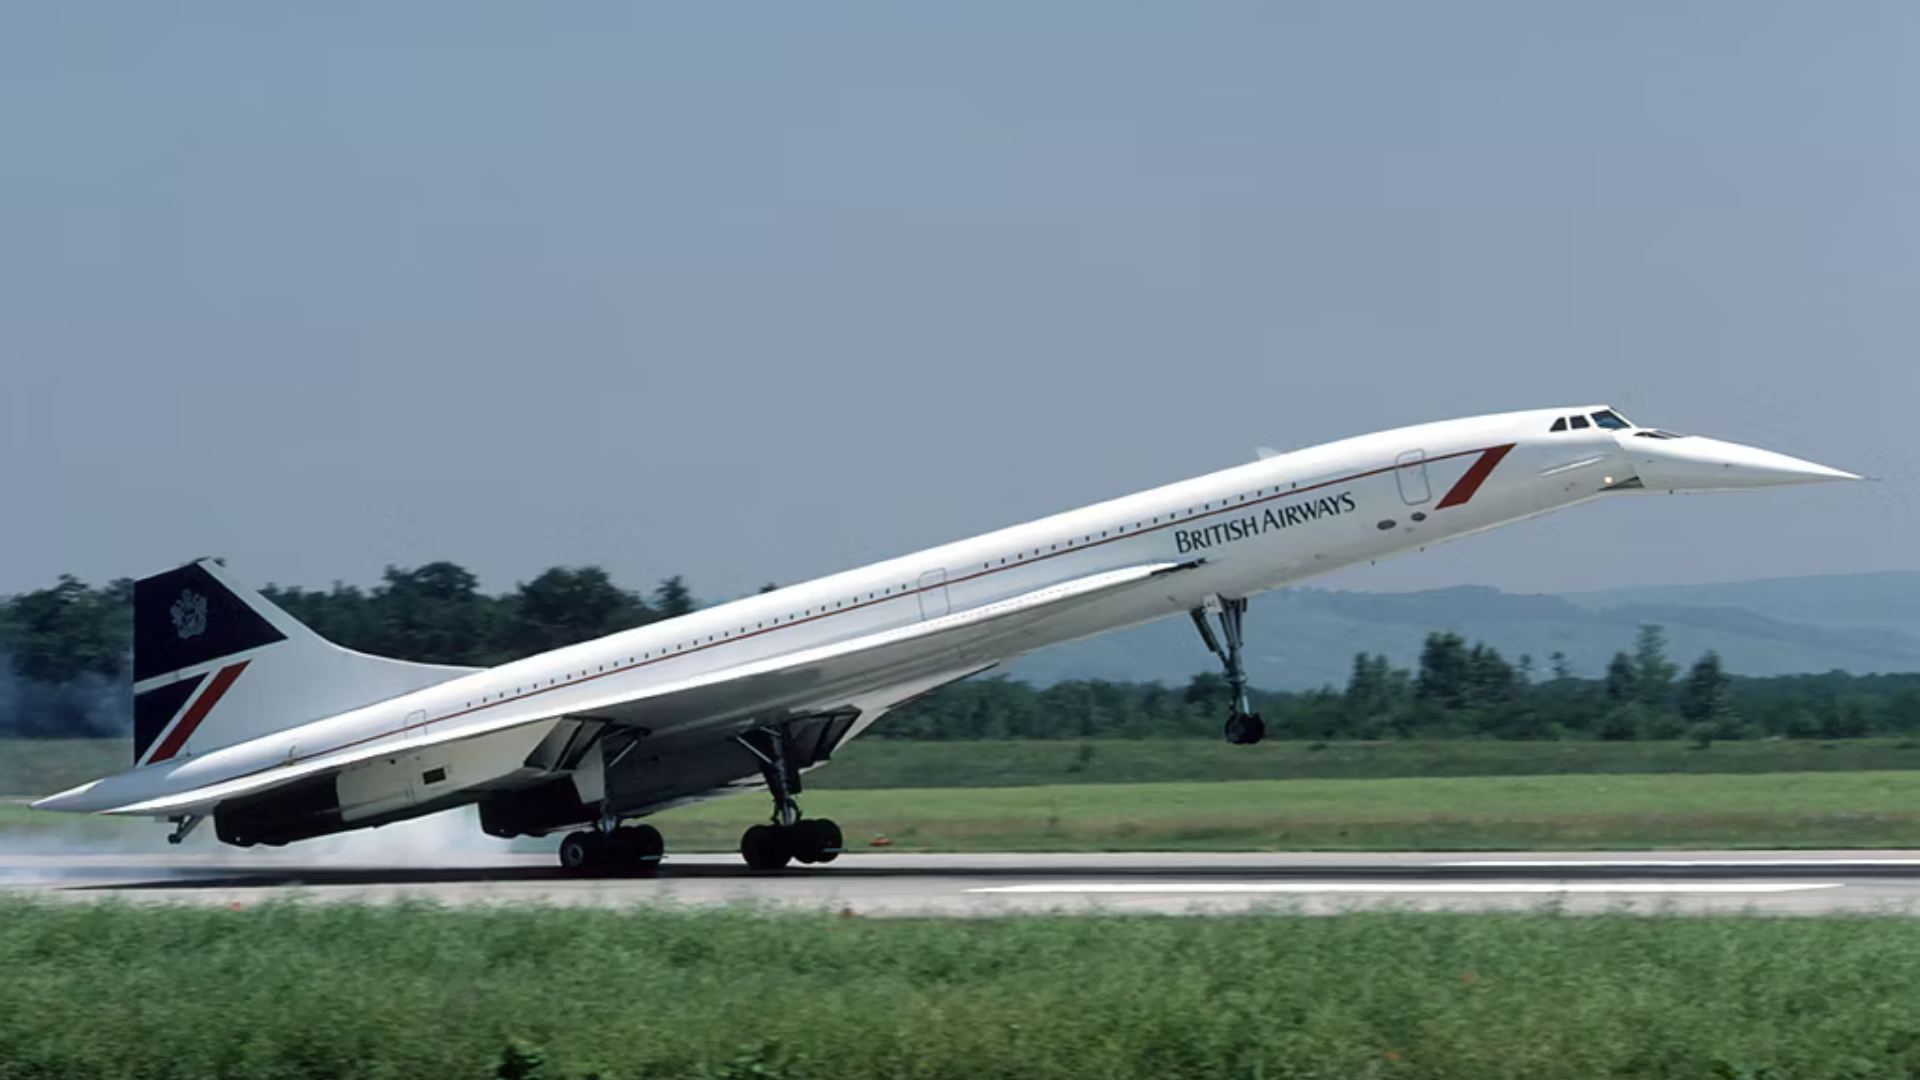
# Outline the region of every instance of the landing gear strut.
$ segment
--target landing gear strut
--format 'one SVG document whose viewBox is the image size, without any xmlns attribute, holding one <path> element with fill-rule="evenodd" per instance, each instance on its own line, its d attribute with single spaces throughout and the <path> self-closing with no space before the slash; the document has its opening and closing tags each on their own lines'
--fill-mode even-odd
<svg viewBox="0 0 1920 1080">
<path fill-rule="evenodd" d="M 736 737 L 736 741 L 753 755 L 765 779 L 775 807 L 769 823 L 752 826 L 741 835 L 740 853 L 751 870 L 770 871 L 782 869 L 792 860 L 811 865 L 831 862 L 843 852 L 843 835 L 838 825 L 827 819 L 803 819 L 795 798 L 802 789 L 799 767 L 791 756 L 787 729 L 783 727 L 758 729 Z"/>
<path fill-rule="evenodd" d="M 559 850 L 560 865 L 569 873 L 581 876 L 620 875 L 646 876 L 655 873 L 664 853 L 664 842 L 659 831 L 650 825 L 621 826 L 614 819 L 600 823 L 599 828 L 574 832 L 564 838 Z"/>
<path fill-rule="evenodd" d="M 1250 745 L 1263 740 L 1266 730 L 1264 721 L 1252 712 L 1247 692 L 1247 678 L 1242 659 L 1242 624 L 1249 602 L 1243 598 L 1211 597 L 1206 607 L 1193 609 L 1190 614 L 1199 633 L 1206 645 L 1222 662 L 1232 695 L 1232 708 L 1224 730 L 1227 743 L 1238 745 Z M 1217 637 L 1208 619 L 1209 610 L 1217 616 L 1220 631 Z"/>
<path fill-rule="evenodd" d="M 181 844 L 205 818 L 205 815 L 186 815 L 168 818 L 169 822 L 175 824 L 176 828 L 167 838 L 169 844 L 176 845 Z"/>
</svg>

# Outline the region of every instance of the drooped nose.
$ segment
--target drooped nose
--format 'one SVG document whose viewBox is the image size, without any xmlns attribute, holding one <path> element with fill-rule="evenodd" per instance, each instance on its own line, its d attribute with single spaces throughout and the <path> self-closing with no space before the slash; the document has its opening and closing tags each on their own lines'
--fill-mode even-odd
<svg viewBox="0 0 1920 1080">
<path fill-rule="evenodd" d="M 1860 480 L 1858 475 L 1771 451 L 1698 436 L 1670 437 L 1649 436 L 1638 432 L 1622 432 L 1615 438 L 1627 455 L 1628 461 L 1647 489 L 1671 491 L 1740 490 L 1842 480 Z"/>
</svg>

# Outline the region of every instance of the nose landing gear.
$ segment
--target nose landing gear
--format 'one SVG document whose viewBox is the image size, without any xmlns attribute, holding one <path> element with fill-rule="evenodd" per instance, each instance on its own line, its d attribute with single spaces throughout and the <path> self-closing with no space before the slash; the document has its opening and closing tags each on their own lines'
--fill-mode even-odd
<svg viewBox="0 0 1920 1080">
<path fill-rule="evenodd" d="M 1193 609 L 1190 615 L 1204 643 L 1222 662 L 1232 695 L 1232 708 L 1224 729 L 1226 742 L 1236 745 L 1250 745 L 1262 741 L 1266 732 L 1264 721 L 1252 712 L 1247 692 L 1247 679 L 1242 659 L 1242 625 L 1248 602 L 1245 598 L 1210 597 L 1206 607 Z M 1217 637 L 1207 617 L 1211 610 L 1217 617 L 1220 629 Z"/>
<path fill-rule="evenodd" d="M 838 825 L 827 819 L 803 819 L 795 797 L 802 789 L 800 771 L 790 753 L 785 727 L 760 729 L 736 737 L 736 741 L 754 755 L 762 770 L 775 805 L 770 823 L 752 826 L 741 836 L 740 853 L 749 867 L 757 871 L 780 870 L 793 860 L 805 864 L 825 864 L 837 858 L 843 851 L 843 835 Z"/>
</svg>

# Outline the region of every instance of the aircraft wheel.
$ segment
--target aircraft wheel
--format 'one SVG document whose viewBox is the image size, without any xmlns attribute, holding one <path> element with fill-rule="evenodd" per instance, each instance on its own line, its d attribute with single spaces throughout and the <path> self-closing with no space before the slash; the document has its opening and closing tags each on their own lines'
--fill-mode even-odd
<svg viewBox="0 0 1920 1080">
<path fill-rule="evenodd" d="M 562 866 L 569 874 L 584 875 L 597 871 L 605 860 L 606 844 L 597 833 L 581 831 L 572 833 L 564 838 L 559 849 L 559 858 Z"/>
<path fill-rule="evenodd" d="M 1235 745 L 1251 745 L 1259 742 L 1265 737 L 1266 727 L 1263 720 L 1257 715 L 1236 713 L 1230 717 L 1225 726 L 1225 736 L 1228 743 Z"/>
<path fill-rule="evenodd" d="M 793 826 L 794 856 L 799 862 L 812 864 L 832 862 L 840 854 L 843 842 L 842 834 L 838 825 L 829 819 L 804 819 Z"/>
<path fill-rule="evenodd" d="M 611 838 L 610 861 L 618 872 L 648 875 L 655 873 L 664 854 L 664 841 L 658 830 L 649 824 L 616 829 Z"/>
<path fill-rule="evenodd" d="M 757 871 L 775 871 L 785 867 L 794 854 L 787 831 L 771 825 L 754 825 L 743 833 L 740 846 L 740 853 L 749 867 Z"/>
</svg>

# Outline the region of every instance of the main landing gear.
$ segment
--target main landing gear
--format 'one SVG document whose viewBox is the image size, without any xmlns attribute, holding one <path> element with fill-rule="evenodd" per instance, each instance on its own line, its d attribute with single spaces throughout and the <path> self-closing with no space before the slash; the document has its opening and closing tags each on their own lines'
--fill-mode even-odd
<svg viewBox="0 0 1920 1080">
<path fill-rule="evenodd" d="M 1249 602 L 1243 598 L 1210 597 L 1206 607 L 1192 610 L 1190 615 L 1206 646 L 1222 661 L 1232 695 L 1232 708 L 1224 729 L 1226 742 L 1237 745 L 1250 745 L 1262 741 L 1266 732 L 1264 721 L 1252 712 L 1246 688 L 1247 678 L 1242 660 L 1242 624 Z M 1208 618 L 1209 611 L 1215 614 L 1219 623 L 1219 636 L 1215 634 Z"/>
<path fill-rule="evenodd" d="M 597 829 L 573 832 L 563 839 L 559 852 L 560 863 L 568 873 L 580 876 L 605 876 L 622 875 L 649 876 L 656 872 L 664 853 L 664 841 L 659 831 L 650 825 L 620 826 L 615 822 L 603 821 Z"/>
<path fill-rule="evenodd" d="M 783 869 L 791 860 L 806 864 L 830 863 L 843 852 L 843 835 L 838 825 L 827 819 L 803 819 L 795 797 L 802 790 L 799 770 L 789 753 L 787 733 L 784 728 L 757 729 L 735 739 L 754 756 L 761 769 L 775 806 L 770 823 L 752 826 L 743 833 L 739 850 L 748 867 L 759 872 Z"/>
</svg>

